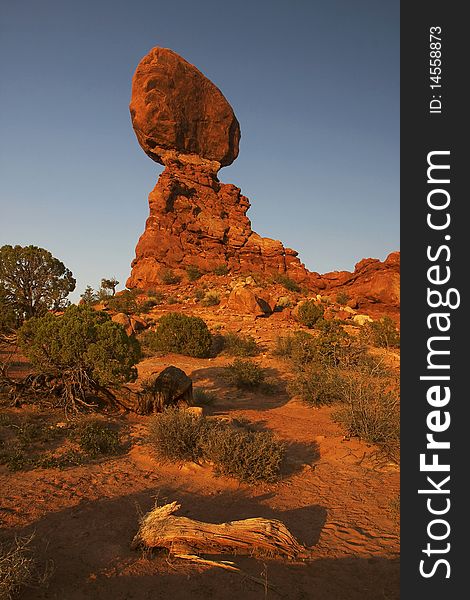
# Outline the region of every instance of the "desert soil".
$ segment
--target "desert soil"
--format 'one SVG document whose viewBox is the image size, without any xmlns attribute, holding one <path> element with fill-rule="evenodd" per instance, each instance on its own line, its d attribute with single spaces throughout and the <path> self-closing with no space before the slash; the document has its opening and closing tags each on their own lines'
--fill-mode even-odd
<svg viewBox="0 0 470 600">
<path fill-rule="evenodd" d="M 2 523 L 1 540 L 35 533 L 33 544 L 41 565 L 54 564 L 48 586 L 23 590 L 22 600 L 68 600 L 223 599 L 360 600 L 399 599 L 399 531 L 393 505 L 399 494 L 399 473 L 397 467 L 380 457 L 376 448 L 359 440 L 346 438 L 340 427 L 331 420 L 331 407 L 311 408 L 288 396 L 285 385 L 291 375 L 289 365 L 269 352 L 275 336 L 290 326 L 275 315 L 267 319 L 240 318 L 224 319 L 222 329 L 250 333 L 266 350 L 257 360 L 276 384 L 275 393 L 241 392 L 227 386 L 222 377 L 222 367 L 233 359 L 221 355 L 211 359 L 194 359 L 175 354 L 148 358 L 139 364 L 140 379 L 173 363 L 193 378 L 194 385 L 216 392 L 216 401 L 205 409 L 206 414 L 248 420 L 261 429 L 268 429 L 289 445 L 280 483 L 246 485 L 228 477 L 216 476 L 210 466 L 163 464 L 156 459 L 146 439 L 148 418 L 127 414 L 108 416 L 124 431 L 128 441 L 127 453 L 66 469 L 37 469 L 12 473 L 0 465 L 0 516 Z M 235 562 L 245 573 L 263 580 L 263 586 L 244 576 L 217 568 L 194 564 L 159 553 L 148 554 L 130 549 L 130 543 L 138 527 L 139 515 L 150 510 L 156 501 L 161 503 L 175 500 L 181 504 L 180 514 L 204 521 L 221 522 L 252 517 L 276 518 L 284 522 L 300 542 L 312 549 L 312 560 L 294 561 L 240 557 L 222 557 Z M 8 412 L 60 419 L 61 414 L 44 413 L 44 409 L 26 406 Z M 210 326 L 218 325 L 216 313 L 204 315 Z M 17 370 L 26 367 L 17 362 Z"/>
</svg>

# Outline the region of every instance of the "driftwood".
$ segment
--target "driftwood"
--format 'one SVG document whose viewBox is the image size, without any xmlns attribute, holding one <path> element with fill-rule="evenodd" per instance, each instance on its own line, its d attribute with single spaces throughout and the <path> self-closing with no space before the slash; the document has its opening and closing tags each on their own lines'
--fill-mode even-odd
<svg viewBox="0 0 470 600">
<path fill-rule="evenodd" d="M 202 554 L 216 555 L 225 554 L 236 554 L 296 558 L 305 558 L 311 555 L 309 551 L 297 541 L 282 522 L 273 519 L 253 518 L 219 524 L 208 523 L 172 515 L 181 507 L 176 501 L 162 506 L 157 506 L 143 517 L 139 530 L 132 542 L 132 548 L 143 546 L 149 548 L 165 548 L 175 555 Z"/>
</svg>

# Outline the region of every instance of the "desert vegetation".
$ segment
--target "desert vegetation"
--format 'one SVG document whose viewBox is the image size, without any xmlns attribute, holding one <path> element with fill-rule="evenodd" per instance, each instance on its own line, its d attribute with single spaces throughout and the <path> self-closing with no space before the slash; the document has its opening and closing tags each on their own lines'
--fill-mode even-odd
<svg viewBox="0 0 470 600">
<path fill-rule="evenodd" d="M 283 444 L 275 441 L 271 433 L 251 431 L 245 427 L 236 426 L 215 420 L 211 420 L 175 409 L 167 409 L 164 413 L 155 417 L 150 425 L 150 439 L 158 455 L 165 459 L 180 461 L 188 460 L 198 462 L 203 460 L 213 462 L 218 473 L 234 477 L 242 481 L 251 482 L 262 480 L 270 482 L 275 481 L 279 476 L 284 450 Z"/>
<path fill-rule="evenodd" d="M 184 277 L 163 273 L 158 289 L 117 291 L 117 278 L 103 279 L 99 291 L 88 286 L 81 295 L 80 306 L 68 305 L 64 292 L 37 305 L 32 314 L 13 299 L 20 291 L 0 285 L 2 370 L 0 377 L 0 467 L 8 477 L 26 477 L 37 472 L 65 481 L 74 473 L 105 472 L 118 487 L 115 469 L 143 485 L 137 460 L 142 455 L 149 484 L 155 477 L 165 490 L 169 481 L 176 481 L 179 489 L 200 489 L 199 477 L 204 478 L 203 504 L 221 492 L 222 496 L 236 485 L 246 497 L 253 498 L 260 486 L 267 486 L 275 501 L 278 493 L 286 505 L 293 501 L 292 484 L 308 505 L 315 506 L 317 500 L 310 491 L 324 484 L 316 478 L 315 466 L 322 453 L 321 440 L 333 422 L 338 431 L 337 449 L 380 457 L 380 464 L 393 465 L 399 461 L 399 408 L 397 372 L 392 363 L 398 356 L 399 334 L 394 322 L 384 317 L 359 326 L 333 317 L 349 301 L 340 294 L 328 303 L 308 295 L 287 277 L 270 281 L 268 277 L 251 272 L 238 278 L 222 268 L 218 274 L 188 268 Z M 231 314 L 225 302 L 241 277 L 243 287 L 265 293 L 280 320 Z M 23 551 L 26 563 L 33 556 L 19 544 L 17 548 L 3 545 L 2 564 L 11 598 L 32 579 L 21 568 Z M 346 465 L 339 475 L 328 458 L 320 458 L 334 487 L 350 478 Z M 342 498 L 348 497 L 348 483 L 341 491 Z M 230 508 L 224 518 L 233 519 L 234 511 Z M 74 276 L 63 267 L 70 283 Z M 373 480 L 368 474 L 367 493 Z M 50 286 L 56 280 L 52 268 Z M 208 522 L 208 531 L 218 526 Z M 394 516 L 386 507 L 387 518 Z M 119 487 L 122 496 L 129 491 Z"/>
</svg>

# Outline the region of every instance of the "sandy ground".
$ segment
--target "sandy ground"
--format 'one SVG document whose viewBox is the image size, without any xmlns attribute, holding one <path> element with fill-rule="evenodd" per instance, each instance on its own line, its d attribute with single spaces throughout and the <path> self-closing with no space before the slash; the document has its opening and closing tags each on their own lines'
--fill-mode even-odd
<svg viewBox="0 0 470 600">
<path fill-rule="evenodd" d="M 398 527 L 391 505 L 400 492 L 398 467 L 379 458 L 375 448 L 355 439 L 347 439 L 331 418 L 331 407 L 313 409 L 288 396 L 284 386 L 290 375 L 288 364 L 266 352 L 257 359 L 277 383 L 275 394 L 265 395 L 228 388 L 221 377 L 222 367 L 232 359 L 222 356 L 211 359 L 194 359 L 177 355 L 147 358 L 139 366 L 140 378 L 171 364 L 182 368 L 194 379 L 194 385 L 215 391 L 217 399 L 206 414 L 245 418 L 259 427 L 269 429 L 289 445 L 281 482 L 273 484 L 244 485 L 231 478 L 215 476 L 210 466 L 160 464 L 146 440 L 147 417 L 120 415 L 113 418 L 128 432 L 129 446 L 126 454 L 63 470 L 41 469 L 12 473 L 0 465 L 0 514 L 3 539 L 35 533 L 34 546 L 41 563 L 53 562 L 54 569 L 47 588 L 25 589 L 21 595 L 24 600 L 56 599 L 61 600 L 228 599 L 261 599 L 374 600 L 399 598 Z M 177 500 L 182 506 L 180 514 L 196 519 L 217 522 L 254 517 L 277 518 L 284 522 L 300 542 L 312 548 L 313 559 L 299 562 L 245 557 L 229 557 L 245 572 L 261 579 L 270 586 L 260 585 L 241 575 L 172 558 L 165 553 L 146 555 L 129 547 L 138 527 L 139 515 L 149 510 L 156 502 Z M 266 349 L 285 324 L 271 320 L 234 320 L 227 328 L 252 334 Z"/>
</svg>

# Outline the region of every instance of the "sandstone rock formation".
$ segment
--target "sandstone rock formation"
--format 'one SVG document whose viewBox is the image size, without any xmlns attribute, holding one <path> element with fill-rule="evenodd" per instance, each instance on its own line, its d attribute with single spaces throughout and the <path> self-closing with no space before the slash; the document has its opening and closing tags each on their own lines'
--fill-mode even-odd
<svg viewBox="0 0 470 600">
<path fill-rule="evenodd" d="M 145 230 L 138 243 L 127 288 L 153 288 L 161 282 L 161 273 L 168 268 L 183 272 L 187 266 L 194 265 L 207 272 L 225 263 L 233 273 L 252 271 L 287 274 L 297 281 L 308 281 L 309 273 L 300 262 L 295 251 L 285 247 L 279 241 L 261 237 L 252 231 L 250 221 L 246 215 L 250 202 L 235 185 L 221 183 L 216 175 L 221 166 L 230 164 L 238 156 L 239 124 L 230 106 L 217 87 L 195 68 L 171 50 L 155 47 L 140 63 L 134 75 L 130 108 L 134 130 L 143 149 L 152 159 L 166 166 L 149 198 L 150 213 Z"/>
<path fill-rule="evenodd" d="M 333 298 L 340 293 L 346 293 L 350 299 L 349 306 L 378 315 L 399 313 L 399 253 L 393 253 L 383 262 L 376 259 L 364 259 L 356 265 L 354 272 L 334 272 L 321 275 L 307 270 L 297 257 L 297 252 L 284 246 L 280 241 L 261 237 L 253 231 L 247 213 L 251 203 L 235 185 L 221 183 L 217 176 L 219 169 L 232 163 L 237 158 L 240 135 L 239 125 L 231 107 L 218 88 L 197 69 L 173 51 L 157 47 L 141 60 L 134 75 L 130 108 L 133 126 L 139 142 L 148 157 L 166 166 L 149 198 L 150 212 L 144 232 L 138 242 L 130 276 L 126 284 L 128 288 L 152 289 L 160 286 L 164 272 L 170 269 L 182 276 L 191 265 L 207 273 L 224 264 L 232 275 L 254 272 L 286 275 L 311 290 Z M 251 304 L 233 296 L 231 304 L 251 306 L 250 311 L 262 311 L 257 301 Z"/>
<path fill-rule="evenodd" d="M 191 155 L 219 163 L 219 167 L 231 164 L 237 158 L 240 133 L 239 124 L 230 105 L 217 87 L 196 68 L 170 49 L 155 47 L 140 62 L 133 77 L 130 109 L 134 130 L 141 146 L 150 158 L 162 164 L 167 164 L 167 160 L 180 154 Z"/>
<path fill-rule="evenodd" d="M 365 309 L 372 314 L 379 316 L 383 314 L 398 315 L 400 304 L 400 252 L 393 252 L 382 262 L 377 259 L 366 258 L 356 264 L 354 272 L 333 272 L 322 275 L 314 274 L 316 287 L 322 290 L 322 294 L 334 297 L 342 292 L 350 298 L 348 304 L 354 308 Z"/>
</svg>

